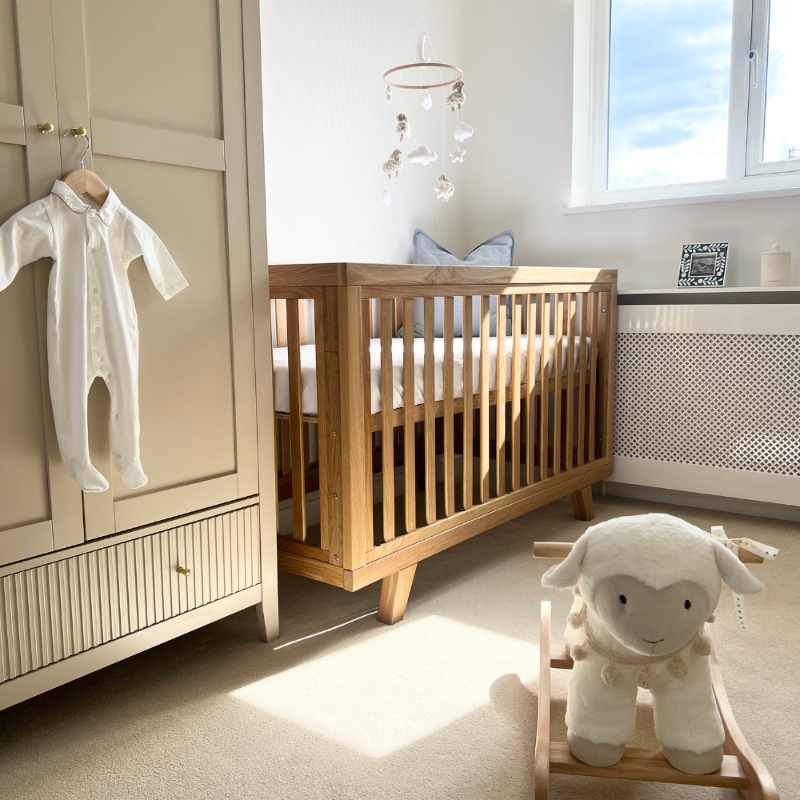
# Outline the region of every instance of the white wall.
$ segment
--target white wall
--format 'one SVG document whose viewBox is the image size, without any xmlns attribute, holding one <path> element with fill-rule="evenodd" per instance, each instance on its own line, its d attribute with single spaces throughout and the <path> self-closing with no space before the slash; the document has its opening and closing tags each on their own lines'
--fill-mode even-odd
<svg viewBox="0 0 800 800">
<path fill-rule="evenodd" d="M 459 251 L 464 214 L 465 186 L 448 172 L 457 189 L 449 204 L 435 199 L 433 190 L 443 169 L 441 161 L 425 167 L 406 164 L 399 180 L 387 180 L 380 167 L 396 146 L 405 154 L 421 143 L 421 110 L 418 92 L 396 92 L 390 106 L 385 101 L 382 74 L 414 51 L 406 52 L 424 4 L 407 0 L 266 0 L 265 91 L 268 241 L 270 263 L 309 263 L 342 260 L 405 263 L 412 261 L 411 232 L 419 225 L 446 247 Z M 426 21 L 454 61 L 463 55 L 460 0 L 437 0 L 424 5 Z M 413 125 L 410 146 L 400 145 L 394 131 L 396 114 L 405 112 Z M 432 110 L 425 119 L 427 129 L 439 130 L 441 118 L 434 120 Z M 381 191 L 389 187 L 394 202 L 387 208 L 381 203 Z M 438 152 L 442 142 L 438 135 L 427 145 Z M 446 147 L 454 145 L 451 131 Z"/>
<path fill-rule="evenodd" d="M 620 288 L 674 287 L 683 243 L 728 240 L 731 244 L 727 285 L 760 285 L 760 253 L 777 242 L 794 253 L 792 283 L 800 284 L 800 197 L 564 216 L 558 211 L 569 204 L 571 179 L 573 3 L 562 0 L 465 0 L 464 26 L 465 78 L 470 123 L 476 128 L 469 159 L 465 213 L 468 247 L 509 226 L 517 233 L 516 265 L 605 266 L 620 269 Z"/>
</svg>

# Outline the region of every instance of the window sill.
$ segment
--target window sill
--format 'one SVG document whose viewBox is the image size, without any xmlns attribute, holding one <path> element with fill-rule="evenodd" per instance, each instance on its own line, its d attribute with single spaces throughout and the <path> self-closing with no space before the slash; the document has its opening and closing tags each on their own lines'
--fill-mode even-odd
<svg viewBox="0 0 800 800">
<path fill-rule="evenodd" d="M 796 196 L 800 196 L 800 187 L 791 188 L 714 194 L 645 200 L 566 207 L 560 209 L 561 215 L 572 215 L 604 212 L 703 204 L 740 201 L 748 201 Z"/>
</svg>

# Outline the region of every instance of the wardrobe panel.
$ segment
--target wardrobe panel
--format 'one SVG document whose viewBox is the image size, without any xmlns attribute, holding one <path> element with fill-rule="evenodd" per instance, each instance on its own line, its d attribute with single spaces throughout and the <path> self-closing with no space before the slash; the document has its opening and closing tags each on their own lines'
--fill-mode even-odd
<svg viewBox="0 0 800 800">
<path fill-rule="evenodd" d="M 153 225 L 188 281 L 189 287 L 170 300 L 165 302 L 151 282 L 141 257 L 132 263 L 128 273 L 138 316 L 140 343 L 140 385 L 141 457 L 149 482 L 143 489 L 134 491 L 123 487 L 115 470 L 112 475 L 114 498 L 120 499 L 236 472 L 234 400 L 225 226 L 223 174 L 219 172 L 94 155 L 95 168 L 132 211 Z"/>
<path fill-rule="evenodd" d="M 26 266 L 0 295 L 0 377 L 0 473 L 0 530 L 49 519 L 49 507 L 42 390 L 33 270 Z M 23 147 L 0 143 L 0 173 L 3 177 L 0 192 L 0 224 L 27 204 L 25 156 Z"/>
<path fill-rule="evenodd" d="M 217 3 L 212 0 L 145 0 L 84 0 L 84 27 L 86 42 L 87 68 L 90 76 L 92 116 L 106 117 L 126 122 L 166 127 L 173 130 L 220 138 L 222 133 Z"/>
<path fill-rule="evenodd" d="M 247 179 L 245 157 L 241 3 L 237 0 L 158 0 L 132 4 L 91 0 L 60 0 L 51 4 L 59 114 L 87 127 L 94 144 L 86 162 L 165 242 L 190 286 L 167 303 L 156 293 L 141 259 L 130 266 L 129 277 L 138 313 L 140 337 L 139 387 L 142 461 L 149 483 L 136 491 L 125 488 L 113 470 L 107 424 L 108 398 L 102 387 L 93 388 L 90 398 L 90 444 L 93 464 L 111 481 L 111 492 L 84 496 L 86 535 L 91 539 L 250 496 L 258 492 L 253 329 Z M 65 152 L 68 162 L 78 154 L 68 143 Z M 85 61 L 74 56 L 85 47 Z"/>
<path fill-rule="evenodd" d="M 18 62 L 18 51 L 15 19 L 14 0 L 0 0 L 0 103 L 16 105 L 21 105 Z M 0 171 L 4 177 L 6 172 Z"/>
<path fill-rule="evenodd" d="M 80 489 L 66 477 L 56 443 L 46 379 L 46 332 L 47 284 L 52 260 L 46 258 L 22 268 L 10 285 L 0 292 L 0 566 L 45 553 L 84 540 Z M 57 132 L 40 133 L 36 125 L 49 122 L 56 130 L 59 122 L 56 111 L 49 0 L 0 1 L 0 224 L 29 203 L 48 193 L 54 179 L 61 174 Z"/>
</svg>

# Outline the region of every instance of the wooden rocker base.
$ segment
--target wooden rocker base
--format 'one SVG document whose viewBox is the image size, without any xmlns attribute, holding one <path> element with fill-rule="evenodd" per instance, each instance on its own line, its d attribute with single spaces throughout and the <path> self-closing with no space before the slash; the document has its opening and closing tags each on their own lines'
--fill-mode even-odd
<svg viewBox="0 0 800 800">
<path fill-rule="evenodd" d="M 748 800 L 779 800 L 779 795 L 772 779 L 763 763 L 747 744 L 733 716 L 713 649 L 711 655 L 713 688 L 726 734 L 723 763 L 719 770 L 705 775 L 692 775 L 678 771 L 668 762 L 660 750 L 627 748 L 620 762 L 610 767 L 596 767 L 583 763 L 572 755 L 566 742 L 550 742 L 550 669 L 571 669 L 573 665 L 564 645 L 552 645 L 550 639 L 551 607 L 549 601 L 543 601 L 541 609 L 539 694 L 537 729 L 534 768 L 534 800 L 549 800 L 550 774 L 560 774 L 736 789 Z"/>
</svg>

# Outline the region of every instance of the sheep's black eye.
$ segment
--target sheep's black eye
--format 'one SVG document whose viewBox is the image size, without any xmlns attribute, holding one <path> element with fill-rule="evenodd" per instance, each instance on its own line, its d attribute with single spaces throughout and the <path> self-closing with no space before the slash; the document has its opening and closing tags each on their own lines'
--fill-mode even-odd
<svg viewBox="0 0 800 800">
<path fill-rule="evenodd" d="M 691 606 L 691 602 L 687 599 L 684 604 L 685 609 L 689 610 Z"/>
<path fill-rule="evenodd" d="M 622 604 L 626 604 L 627 603 L 627 599 L 624 594 L 619 596 L 619 600 Z"/>
</svg>

